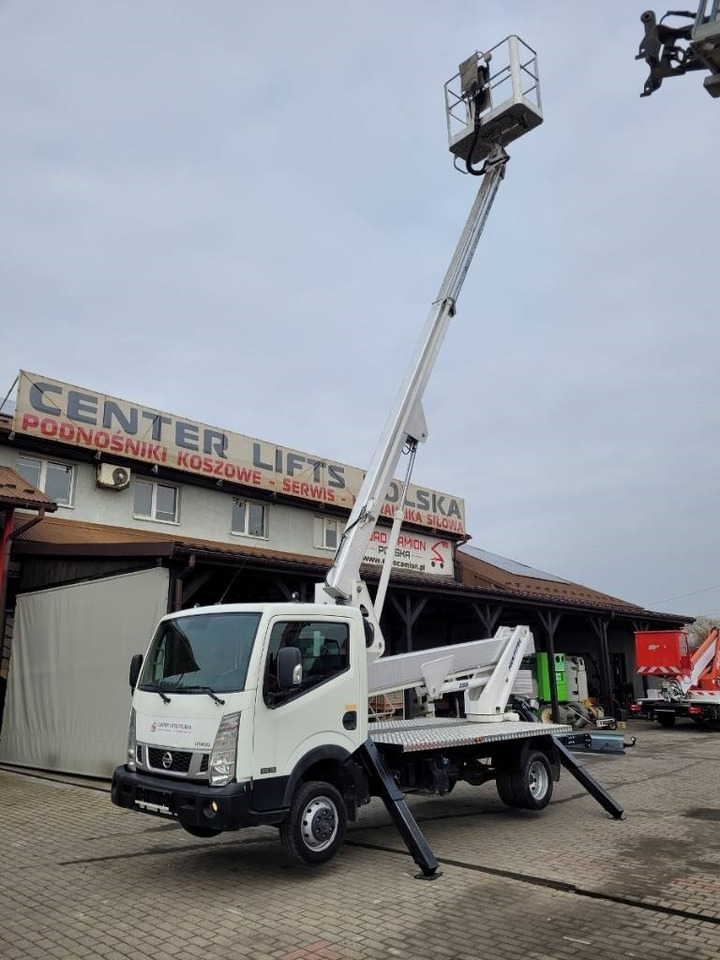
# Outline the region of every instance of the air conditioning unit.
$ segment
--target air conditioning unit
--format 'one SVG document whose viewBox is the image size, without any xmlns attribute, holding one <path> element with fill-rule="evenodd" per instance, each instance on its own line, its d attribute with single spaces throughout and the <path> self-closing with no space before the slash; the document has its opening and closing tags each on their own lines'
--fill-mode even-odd
<svg viewBox="0 0 720 960">
<path fill-rule="evenodd" d="M 131 478 L 131 471 L 127 468 L 114 465 L 107 463 L 100 463 L 97 468 L 97 482 L 98 486 L 116 490 L 123 490 L 129 486 Z"/>
</svg>

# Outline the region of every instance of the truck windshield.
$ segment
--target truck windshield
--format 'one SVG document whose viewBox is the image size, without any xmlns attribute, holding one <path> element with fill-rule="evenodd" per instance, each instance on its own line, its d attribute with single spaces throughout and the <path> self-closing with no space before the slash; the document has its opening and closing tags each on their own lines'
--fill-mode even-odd
<svg viewBox="0 0 720 960">
<path fill-rule="evenodd" d="M 230 692 L 244 690 L 247 670 L 260 617 L 259 613 L 214 613 L 178 617 L 161 623 L 153 640 L 142 670 L 138 688 L 147 690 L 202 692 L 203 687 L 216 692 Z"/>
</svg>

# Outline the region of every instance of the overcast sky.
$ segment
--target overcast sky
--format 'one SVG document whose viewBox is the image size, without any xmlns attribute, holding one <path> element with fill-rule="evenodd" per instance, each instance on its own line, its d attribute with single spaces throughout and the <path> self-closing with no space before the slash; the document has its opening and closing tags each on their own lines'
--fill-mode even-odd
<svg viewBox="0 0 720 960">
<path fill-rule="evenodd" d="M 647 67 L 635 61 L 645 1 L 407 0 L 244 2 L 237 0 L 0 0 L 1 396 L 20 367 L 357 466 L 367 464 L 473 198 L 477 182 L 454 172 L 446 141 L 442 86 L 465 57 L 515 31 L 539 51 L 545 124 L 511 147 L 512 158 L 424 403 L 431 436 L 417 458 L 415 481 L 465 498 L 473 544 L 659 610 L 720 614 L 718 395 L 718 265 L 720 103 L 707 96 L 699 73 L 667 81 L 652 98 L 640 99 Z"/>
</svg>

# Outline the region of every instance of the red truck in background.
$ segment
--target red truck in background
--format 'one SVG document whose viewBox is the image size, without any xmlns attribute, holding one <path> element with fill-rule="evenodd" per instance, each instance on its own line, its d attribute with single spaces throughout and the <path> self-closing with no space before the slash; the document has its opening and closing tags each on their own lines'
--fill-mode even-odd
<svg viewBox="0 0 720 960">
<path fill-rule="evenodd" d="M 641 631 L 635 633 L 637 673 L 648 679 L 648 695 L 630 706 L 632 715 L 643 715 L 665 727 L 673 726 L 677 717 L 689 717 L 698 723 L 708 720 L 720 720 L 720 630 L 713 629 L 699 648 L 691 653 L 687 635 L 685 630 Z M 652 680 L 656 678 L 660 685 L 652 687 Z"/>
</svg>

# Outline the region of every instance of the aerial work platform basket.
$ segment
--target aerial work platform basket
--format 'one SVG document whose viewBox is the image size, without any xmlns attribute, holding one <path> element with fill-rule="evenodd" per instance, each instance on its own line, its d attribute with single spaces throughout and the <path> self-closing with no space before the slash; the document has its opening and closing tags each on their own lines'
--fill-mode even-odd
<svg viewBox="0 0 720 960">
<path fill-rule="evenodd" d="M 446 115 L 450 150 L 456 157 L 471 165 L 487 158 L 495 146 L 504 147 L 541 123 L 543 119 L 541 104 L 536 51 L 513 34 L 485 52 L 476 51 L 460 65 L 458 73 L 445 84 Z"/>
</svg>

